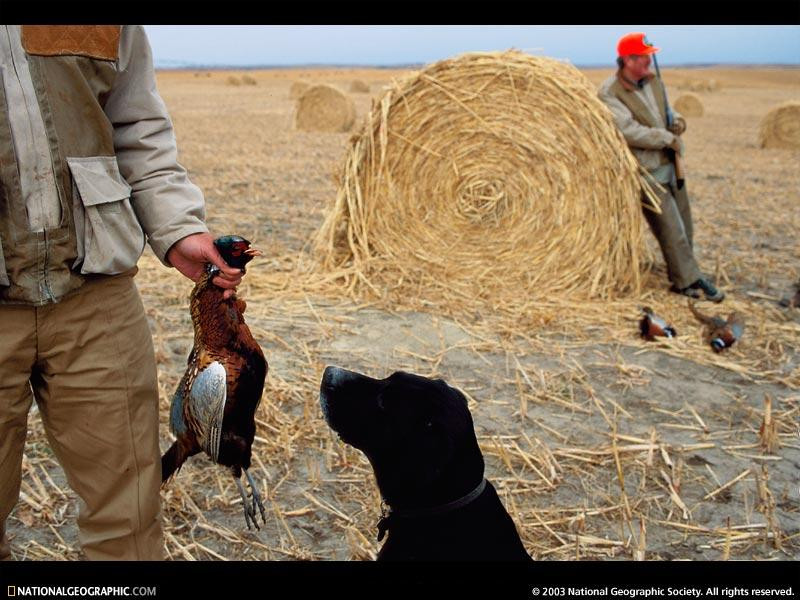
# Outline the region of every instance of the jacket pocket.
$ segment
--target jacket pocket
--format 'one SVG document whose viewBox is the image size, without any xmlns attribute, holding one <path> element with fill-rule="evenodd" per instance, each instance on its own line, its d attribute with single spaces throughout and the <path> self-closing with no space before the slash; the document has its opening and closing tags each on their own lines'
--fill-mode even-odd
<svg viewBox="0 0 800 600">
<path fill-rule="evenodd" d="M 118 274 L 135 266 L 144 249 L 145 236 L 130 202 L 131 189 L 119 172 L 116 157 L 95 157 L 67 158 L 73 181 L 73 205 L 78 255 L 73 268 L 82 263 L 80 273 L 85 274 Z"/>
</svg>

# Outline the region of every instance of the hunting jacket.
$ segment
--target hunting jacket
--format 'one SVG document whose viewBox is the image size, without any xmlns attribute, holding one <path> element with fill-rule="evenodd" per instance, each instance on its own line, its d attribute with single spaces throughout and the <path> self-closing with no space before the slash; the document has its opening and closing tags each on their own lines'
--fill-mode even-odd
<svg viewBox="0 0 800 600">
<path fill-rule="evenodd" d="M 598 92 L 599 97 L 611 110 L 614 120 L 638 161 L 646 169 L 660 182 L 665 183 L 671 180 L 674 172 L 671 162 L 666 151 L 676 136 L 667 130 L 666 107 L 666 98 L 662 87 L 654 75 L 644 78 L 641 88 L 624 78 L 619 70 L 602 83 Z M 673 110 L 674 119 L 683 121 L 683 117 Z"/>
<path fill-rule="evenodd" d="M 166 253 L 175 242 L 192 233 L 206 232 L 203 193 L 188 180 L 185 169 L 178 164 L 174 131 L 165 106 L 157 91 L 150 47 L 142 26 L 0 26 L 0 112 L 0 303 L 38 305 L 56 302 L 82 285 L 86 279 L 130 272 L 135 266 L 147 242 L 166 266 Z"/>
</svg>

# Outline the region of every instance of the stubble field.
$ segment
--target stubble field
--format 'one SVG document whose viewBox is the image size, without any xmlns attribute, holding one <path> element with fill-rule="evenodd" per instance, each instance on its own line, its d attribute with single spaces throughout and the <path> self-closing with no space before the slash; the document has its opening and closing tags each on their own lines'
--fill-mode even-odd
<svg viewBox="0 0 800 600">
<path fill-rule="evenodd" d="M 715 355 L 702 342 L 700 329 L 679 297 L 668 293 L 663 262 L 658 254 L 640 295 L 604 303 L 552 301 L 513 321 L 480 305 L 469 311 L 433 311 L 411 297 L 401 306 L 376 297 L 352 297 L 307 269 L 309 242 L 336 190 L 334 175 L 342 161 L 349 134 L 295 132 L 289 86 L 298 79 L 335 84 L 347 91 L 353 78 L 369 83 L 370 93 L 352 94 L 360 120 L 383 85 L 406 72 L 386 70 L 280 70 L 247 72 L 256 85 L 232 85 L 228 79 L 244 72 L 159 72 L 158 86 L 174 121 L 181 162 L 206 195 L 208 222 L 213 232 L 245 235 L 265 254 L 251 265 L 239 293 L 248 303 L 246 319 L 269 360 L 270 370 L 258 416 L 253 469 L 268 511 L 267 523 L 259 532 L 246 531 L 239 495 L 230 475 L 201 455 L 191 459 L 162 492 L 167 553 L 176 560 L 358 560 L 375 558 L 380 499 L 367 460 L 333 436 L 321 417 L 317 393 L 323 367 L 331 363 L 382 378 L 399 369 L 442 378 L 467 393 L 488 472 L 535 559 L 742 559 L 797 560 L 800 549 L 800 309 L 781 308 L 776 300 L 791 294 L 800 276 L 800 151 L 759 149 L 758 122 L 772 107 L 800 96 L 800 69 L 665 69 L 671 100 L 693 81 L 716 80 L 720 89 L 699 93 L 706 115 L 688 119 L 686 163 L 695 224 L 695 248 L 701 266 L 729 294 L 726 302 L 708 312 L 742 311 L 748 320 L 745 337 L 725 355 Z M 22 497 L 8 524 L 15 556 L 24 560 L 80 557 L 75 520 L 78 504 L 48 446 L 36 411 L 30 417 Z M 162 449 L 169 447 L 168 406 L 193 340 L 187 300 L 192 283 L 164 267 L 147 250 L 137 278 L 153 332 L 159 368 Z M 637 337 L 638 307 L 647 303 L 674 324 L 681 336 L 671 342 L 647 343 Z M 768 397 L 779 445 L 765 450 L 759 436 Z M 597 85 L 612 71 L 586 70 L 585 75 Z"/>
</svg>

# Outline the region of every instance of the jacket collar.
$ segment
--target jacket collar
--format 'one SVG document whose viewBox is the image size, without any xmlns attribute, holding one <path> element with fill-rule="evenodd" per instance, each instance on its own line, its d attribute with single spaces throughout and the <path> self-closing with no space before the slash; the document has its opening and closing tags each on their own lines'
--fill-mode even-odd
<svg viewBox="0 0 800 600">
<path fill-rule="evenodd" d="M 618 80 L 623 87 L 628 91 L 635 91 L 642 88 L 645 83 L 649 83 L 651 80 L 655 78 L 655 74 L 652 73 L 646 76 L 637 82 L 632 81 L 623 75 L 622 69 L 618 69 L 616 75 Z"/>
</svg>

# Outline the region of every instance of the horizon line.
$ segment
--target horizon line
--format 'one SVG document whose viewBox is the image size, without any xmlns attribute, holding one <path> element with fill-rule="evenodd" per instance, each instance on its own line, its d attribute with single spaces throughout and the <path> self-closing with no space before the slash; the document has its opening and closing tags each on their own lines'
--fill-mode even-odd
<svg viewBox="0 0 800 600">
<path fill-rule="evenodd" d="M 171 61 L 159 61 L 155 66 L 156 70 L 267 70 L 314 69 L 420 69 L 431 63 L 364 64 L 352 63 L 309 63 L 287 64 L 261 64 L 253 65 L 189 63 L 169 64 Z M 800 63 L 765 62 L 759 63 L 724 62 L 685 62 L 661 64 L 665 68 L 697 68 L 720 67 L 779 67 L 800 68 Z M 609 68 L 614 69 L 616 65 L 604 63 L 585 63 L 583 64 L 573 64 L 577 68 Z"/>
</svg>

